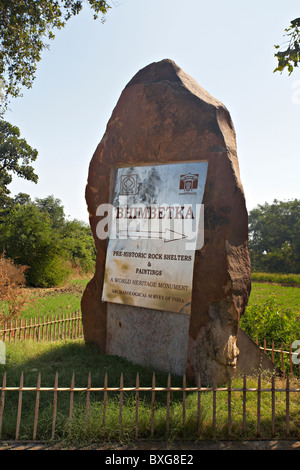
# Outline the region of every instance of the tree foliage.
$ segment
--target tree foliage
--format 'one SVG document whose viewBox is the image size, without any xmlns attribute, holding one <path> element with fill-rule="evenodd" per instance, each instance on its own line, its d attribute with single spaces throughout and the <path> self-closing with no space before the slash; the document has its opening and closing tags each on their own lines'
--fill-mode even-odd
<svg viewBox="0 0 300 470">
<path fill-rule="evenodd" d="M 48 266 L 51 261 L 62 255 L 58 234 L 51 230 L 51 222 L 50 217 L 46 217 L 33 203 L 19 206 L 10 214 L 10 218 L 3 224 L 1 232 L 3 247 L 7 256 L 11 259 L 18 263 L 29 267 L 26 274 L 28 283 L 35 286 L 40 285 L 42 286 L 53 285 L 51 277 L 53 273 L 48 273 Z M 59 273 L 59 279 L 62 274 Z"/>
<path fill-rule="evenodd" d="M 6 214 L 11 209 L 12 201 L 9 195 L 11 191 L 7 188 L 12 181 L 13 175 L 20 177 L 37 184 L 38 178 L 31 163 L 37 159 L 38 152 L 29 145 L 24 138 L 20 138 L 20 131 L 18 127 L 12 125 L 4 120 L 0 119 L 0 223 L 3 215 Z"/>
<path fill-rule="evenodd" d="M 62 205 L 60 200 L 51 195 L 44 198 L 35 198 L 35 204 L 40 211 L 50 218 L 52 228 L 55 230 L 60 230 L 65 223 L 65 218 L 64 209 Z"/>
<path fill-rule="evenodd" d="M 300 273 L 300 200 L 295 199 L 290 201 L 279 201 L 275 199 L 272 204 L 265 203 L 250 211 L 249 216 L 249 245 L 253 270 L 267 272 L 296 273 Z"/>
<path fill-rule="evenodd" d="M 288 41 L 283 46 L 281 51 L 280 49 L 281 45 L 277 45 L 273 46 L 277 49 L 275 56 L 277 59 L 277 66 L 274 71 L 274 72 L 278 71 L 282 72 L 286 67 L 290 75 L 292 73 L 295 67 L 297 67 L 300 61 L 300 18 L 296 18 L 290 22 L 290 26 L 285 29 L 286 35 L 288 37 Z"/>
<path fill-rule="evenodd" d="M 52 40 L 55 36 L 54 31 L 63 28 L 71 17 L 79 14 L 83 7 L 84 0 L 0 0 L 0 80 L 4 87 L 4 102 L 6 103 L 9 96 L 18 97 L 21 92 L 21 87 L 31 88 L 38 63 L 41 59 L 41 54 L 44 49 L 49 47 L 48 40 Z M 85 0 L 92 10 L 95 19 L 100 15 L 105 15 L 110 7 L 106 1 L 100 0 Z"/>
</svg>

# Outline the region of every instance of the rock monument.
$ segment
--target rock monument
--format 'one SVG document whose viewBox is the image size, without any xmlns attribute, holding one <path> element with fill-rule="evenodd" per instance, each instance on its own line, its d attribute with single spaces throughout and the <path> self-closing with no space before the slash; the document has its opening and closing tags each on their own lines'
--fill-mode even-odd
<svg viewBox="0 0 300 470">
<path fill-rule="evenodd" d="M 200 373 L 202 383 L 220 383 L 235 371 L 239 353 L 237 339 L 240 317 L 244 313 L 250 292 L 251 272 L 248 245 L 248 218 L 239 170 L 234 126 L 227 108 L 202 88 L 170 59 L 151 64 L 139 71 L 125 87 L 107 125 L 106 131 L 90 162 L 86 194 L 90 223 L 97 250 L 97 259 L 94 277 L 88 284 L 82 298 L 82 313 L 85 341 L 95 343 L 102 353 L 118 355 L 136 363 L 179 374 L 186 373 L 188 378 L 195 381 Z M 190 237 L 180 223 L 197 220 L 201 221 L 196 226 L 196 244 L 188 246 Z M 108 217 L 110 205 L 115 209 Z M 195 217 L 198 207 L 202 215 Z"/>
</svg>

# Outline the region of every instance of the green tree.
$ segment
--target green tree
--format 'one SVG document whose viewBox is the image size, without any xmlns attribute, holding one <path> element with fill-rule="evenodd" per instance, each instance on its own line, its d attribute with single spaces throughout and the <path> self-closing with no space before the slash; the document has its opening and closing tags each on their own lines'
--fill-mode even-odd
<svg viewBox="0 0 300 470">
<path fill-rule="evenodd" d="M 25 193 L 20 192 L 14 197 L 13 202 L 14 205 L 23 205 L 31 203 L 31 199 L 29 195 Z"/>
<path fill-rule="evenodd" d="M 12 125 L 4 120 L 0 119 L 0 221 L 7 212 L 11 210 L 12 200 L 9 195 L 10 193 L 8 186 L 12 181 L 13 175 L 20 177 L 32 182 L 37 183 L 38 177 L 35 173 L 31 163 L 37 159 L 38 152 L 29 145 L 28 144 L 25 139 L 20 137 L 20 131 L 18 127 Z"/>
<path fill-rule="evenodd" d="M 277 59 L 277 66 L 274 71 L 274 72 L 278 71 L 282 72 L 286 67 L 290 75 L 293 71 L 295 66 L 296 68 L 300 61 L 300 18 L 296 18 L 290 22 L 290 26 L 285 29 L 286 35 L 288 38 L 288 40 L 280 51 L 280 45 L 273 46 L 277 49 L 275 56 Z"/>
<path fill-rule="evenodd" d="M 35 198 L 35 204 L 39 210 L 45 213 L 49 216 L 52 223 L 52 228 L 54 229 L 61 230 L 65 223 L 65 219 L 64 208 L 60 200 L 56 198 L 52 195 L 45 198 Z"/>
<path fill-rule="evenodd" d="M 63 228 L 63 240 L 64 246 L 68 253 L 68 258 L 71 262 L 73 267 L 79 267 L 84 272 L 88 272 L 94 269 L 96 257 L 96 250 L 94 241 L 90 227 L 85 223 L 76 219 L 71 221 L 66 222 Z"/>
<path fill-rule="evenodd" d="M 282 201 L 274 200 L 272 204 L 259 205 L 249 213 L 249 246 L 253 270 L 267 272 L 296 273 L 300 273 L 300 200 L 295 199 L 290 201 Z"/>
<path fill-rule="evenodd" d="M 84 272 L 91 271 L 95 266 L 96 252 L 93 237 L 89 226 L 83 222 L 76 220 L 70 221 L 66 220 L 63 207 L 60 200 L 50 196 L 32 202 L 29 195 L 20 192 L 13 200 L 13 205 L 10 213 L 5 216 L 0 227 L 0 250 L 16 263 L 28 266 L 26 273 L 27 284 L 35 286 L 46 287 L 58 285 L 64 282 L 74 269 Z"/>
<path fill-rule="evenodd" d="M 9 96 L 18 97 L 21 93 L 21 87 L 31 88 L 38 63 L 41 59 L 41 54 L 44 49 L 49 47 L 48 40 L 55 39 L 54 31 L 63 28 L 71 17 L 77 15 L 83 9 L 84 0 L 0 0 L 0 81 L 4 88 L 3 107 L 7 102 Z M 110 6 L 105 0 L 85 0 L 93 12 L 95 20 L 100 14 L 103 19 Z"/>
<path fill-rule="evenodd" d="M 96 252 L 94 242 L 90 228 L 86 223 L 75 219 L 70 221 L 66 220 L 64 212 L 64 208 L 60 200 L 52 195 L 42 199 L 36 198 L 35 203 L 39 210 L 46 213 L 50 218 L 52 225 L 52 229 L 58 232 L 62 244 L 66 253 L 67 258 L 71 263 L 74 268 L 79 267 L 83 272 L 87 272 L 94 268 Z"/>
</svg>

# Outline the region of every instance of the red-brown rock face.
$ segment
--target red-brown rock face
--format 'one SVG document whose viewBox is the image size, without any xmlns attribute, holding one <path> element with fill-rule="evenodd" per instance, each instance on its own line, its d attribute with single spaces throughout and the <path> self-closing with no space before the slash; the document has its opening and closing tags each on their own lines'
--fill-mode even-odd
<svg viewBox="0 0 300 470">
<path fill-rule="evenodd" d="M 107 240 L 100 240 L 95 233 L 99 219 L 96 215 L 97 206 L 111 201 L 112 185 L 112 168 L 124 165 L 149 165 L 204 160 L 209 163 L 203 202 L 205 223 L 204 246 L 195 253 L 191 312 L 189 330 L 186 338 L 187 346 L 186 371 L 189 378 L 195 380 L 200 372 L 202 383 L 222 382 L 235 368 L 238 354 L 236 343 L 239 319 L 246 307 L 250 291 L 250 264 L 248 248 L 248 220 L 243 190 L 240 178 L 234 128 L 229 113 L 223 104 L 212 97 L 172 61 L 164 60 L 150 65 L 137 73 L 124 89 L 108 123 L 106 131 L 91 160 L 86 191 L 86 198 L 92 230 L 97 250 L 97 258 L 95 274 L 85 290 L 82 300 L 82 312 L 85 340 L 96 344 L 101 352 L 107 352 L 107 303 L 101 301 L 104 277 Z M 153 322 L 156 313 L 153 309 Z"/>
</svg>

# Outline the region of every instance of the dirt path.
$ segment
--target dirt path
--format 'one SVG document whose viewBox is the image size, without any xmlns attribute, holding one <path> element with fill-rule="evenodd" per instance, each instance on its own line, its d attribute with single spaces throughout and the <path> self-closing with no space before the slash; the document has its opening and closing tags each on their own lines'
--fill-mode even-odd
<svg viewBox="0 0 300 470">
<path fill-rule="evenodd" d="M 79 284 L 68 284 L 68 285 L 60 287 L 47 288 L 43 288 L 25 287 L 23 291 L 28 292 L 34 297 L 44 297 L 49 295 L 68 294 L 72 294 L 77 293 L 81 294 L 84 290 L 84 286 L 83 286 Z"/>
</svg>

